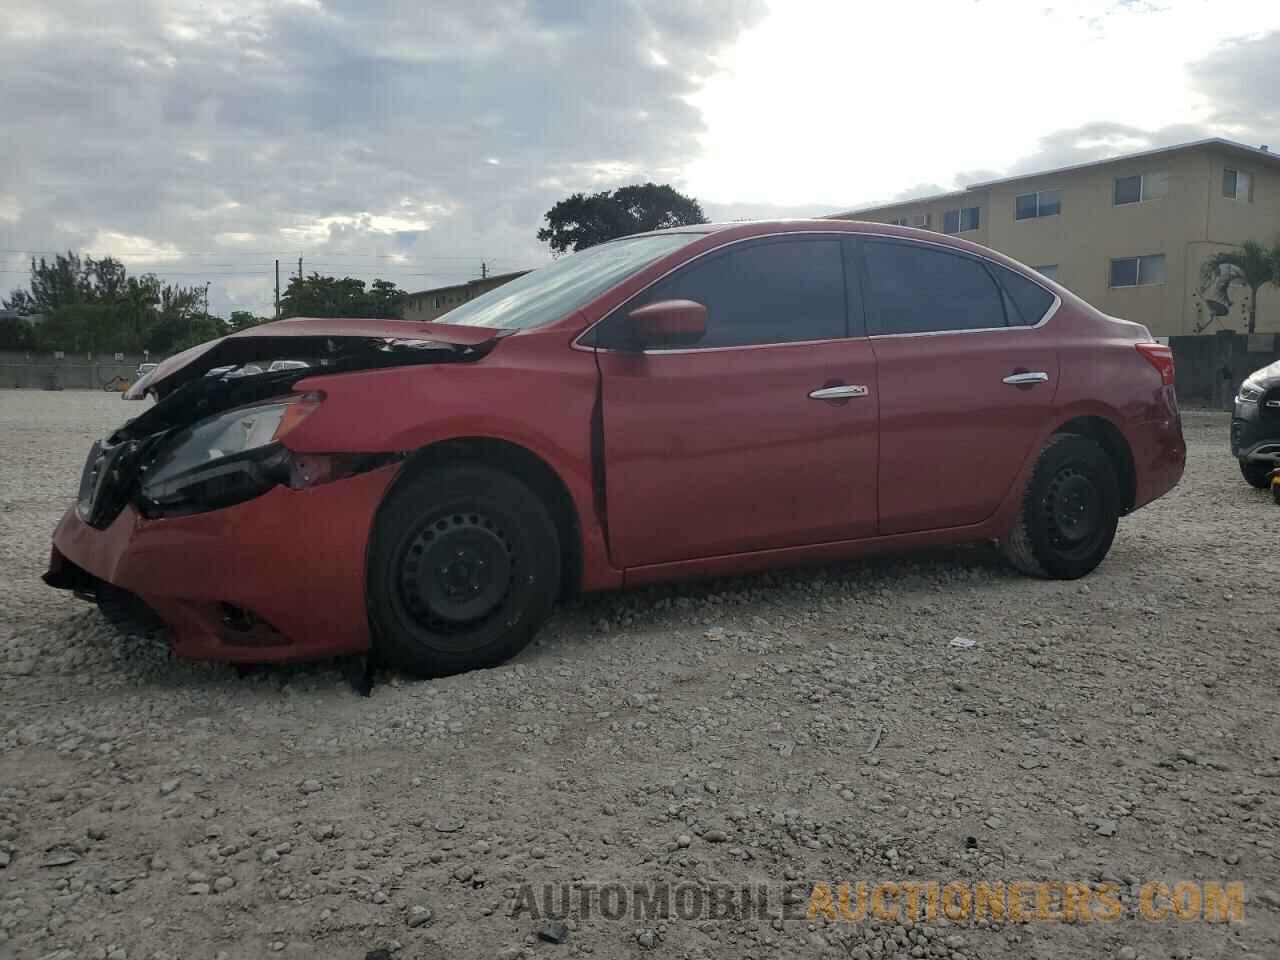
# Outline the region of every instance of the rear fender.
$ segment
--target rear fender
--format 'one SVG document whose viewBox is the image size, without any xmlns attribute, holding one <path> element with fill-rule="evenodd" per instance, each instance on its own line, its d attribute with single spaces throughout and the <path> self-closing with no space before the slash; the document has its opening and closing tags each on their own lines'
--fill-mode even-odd
<svg viewBox="0 0 1280 960">
<path fill-rule="evenodd" d="M 1043 447 L 1050 437 L 1059 432 L 1070 422 L 1081 418 L 1092 417 L 1106 421 L 1117 430 L 1129 448 L 1131 457 L 1134 446 L 1134 436 L 1131 426 L 1119 410 L 1107 404 L 1096 401 L 1080 401 L 1054 410 L 1054 415 L 1032 445 L 1011 486 L 998 508 L 986 524 L 994 536 L 1003 536 L 1011 529 L 1017 520 L 1022 500 Z"/>
</svg>

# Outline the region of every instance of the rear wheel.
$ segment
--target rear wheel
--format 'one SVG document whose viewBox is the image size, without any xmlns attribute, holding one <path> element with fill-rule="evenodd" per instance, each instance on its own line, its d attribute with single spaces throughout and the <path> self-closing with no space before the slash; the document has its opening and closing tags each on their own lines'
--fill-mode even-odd
<svg viewBox="0 0 1280 960">
<path fill-rule="evenodd" d="M 1002 552 L 1015 568 L 1029 575 L 1072 580 L 1090 573 L 1103 560 L 1113 542 L 1120 512 L 1119 486 L 1114 468 L 1104 451 L 1095 441 L 1083 435 L 1063 433 L 1052 436 L 1043 447 L 1023 497 L 1017 520 L 1008 537 L 1001 541 Z"/>
<path fill-rule="evenodd" d="M 505 472 L 482 466 L 457 466 L 429 470 L 394 490 L 377 517 L 369 564 L 369 605 L 377 651 L 391 665 L 422 676 L 441 676 L 500 664 L 525 646 L 551 611 L 559 586 L 561 565 L 558 533 L 545 503 L 521 481 Z"/>
<path fill-rule="evenodd" d="M 1270 485 L 1270 474 L 1273 468 L 1273 464 L 1240 459 L 1239 464 L 1242 476 L 1249 485 L 1259 489 L 1267 489 Z"/>
</svg>

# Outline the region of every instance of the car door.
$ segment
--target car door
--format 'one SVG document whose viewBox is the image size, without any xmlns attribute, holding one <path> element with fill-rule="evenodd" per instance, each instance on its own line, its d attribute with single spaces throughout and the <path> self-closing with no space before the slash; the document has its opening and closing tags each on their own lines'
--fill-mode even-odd
<svg viewBox="0 0 1280 960">
<path fill-rule="evenodd" d="M 880 400 L 879 529 L 882 535 L 974 524 L 990 516 L 1004 498 L 1051 412 L 1058 376 L 1058 361 L 1050 330 L 1043 324 L 1058 304 L 1057 297 L 1028 278 L 991 261 L 943 245 L 893 238 L 867 238 L 861 242 L 867 323 L 877 362 Z"/>
<path fill-rule="evenodd" d="M 844 282 L 850 248 L 840 236 L 804 234 L 737 242 L 686 264 L 621 307 L 598 328 L 595 342 L 601 375 L 604 464 L 610 551 L 616 565 L 631 567 L 871 536 L 876 526 L 876 367 L 871 349 L 861 330 L 861 309 Z M 625 314 L 644 304 L 672 299 L 694 300 L 707 308 L 707 333 L 696 345 L 679 349 L 626 350 L 621 328 Z M 850 297 L 855 301 L 856 336 L 849 336 Z"/>
</svg>

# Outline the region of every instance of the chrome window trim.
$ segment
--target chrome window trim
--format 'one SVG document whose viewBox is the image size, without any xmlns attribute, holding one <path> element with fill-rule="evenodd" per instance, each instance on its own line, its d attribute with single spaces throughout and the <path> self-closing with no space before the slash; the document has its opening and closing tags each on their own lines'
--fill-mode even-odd
<svg viewBox="0 0 1280 960">
<path fill-rule="evenodd" d="M 924 245 L 970 257 L 1007 269 L 1012 269 L 991 257 L 928 239 L 865 231 L 804 230 L 800 231 L 784 231 L 740 238 L 709 249 L 665 272 L 618 305 L 574 338 L 570 348 L 608 354 L 641 355 L 663 355 L 839 343 L 850 341 L 998 332 L 1030 331 L 1042 328 L 1052 319 L 1062 304 L 1061 297 L 1031 276 L 1019 274 L 1052 296 L 1054 301 L 1036 324 L 996 327 L 887 334 L 870 334 L 829 339 L 736 345 L 719 347 L 652 349 L 636 351 L 597 347 L 580 342 L 599 326 L 606 322 L 635 299 L 669 276 L 708 255 L 726 250 L 740 243 L 771 238 L 802 236 L 872 238 L 892 240 Z"/>
<path fill-rule="evenodd" d="M 828 344 L 838 344 L 865 339 L 860 337 L 842 337 L 833 339 L 786 341 L 756 344 L 729 345 L 713 347 L 656 348 L 639 351 L 630 351 L 611 348 L 593 348 L 602 353 L 655 356 L 679 354 L 697 354 L 747 350 L 755 350 L 784 347 L 813 346 Z M 594 349 L 588 346 L 580 349 Z"/>
<path fill-rule="evenodd" d="M 1034 325 L 1023 325 L 977 328 L 961 330 L 948 330 L 913 332 L 871 335 L 868 339 L 876 340 L 915 337 L 950 336 L 968 334 L 1002 332 L 1029 331 L 1040 329 L 1046 325 L 1056 313 L 1062 301 L 1054 294 L 1055 300 L 1042 319 Z"/>
</svg>

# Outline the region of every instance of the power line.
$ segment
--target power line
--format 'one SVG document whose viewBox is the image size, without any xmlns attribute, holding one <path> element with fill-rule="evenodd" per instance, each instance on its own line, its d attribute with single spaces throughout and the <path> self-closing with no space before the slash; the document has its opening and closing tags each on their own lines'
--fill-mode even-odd
<svg viewBox="0 0 1280 960">
<path fill-rule="evenodd" d="M 270 271 L 252 271 L 244 270 L 223 272 L 217 271 L 148 271 L 139 271 L 139 275 L 170 276 L 227 277 L 258 276 L 271 276 Z M 30 269 L 6 269 L 0 268 L 2 274 L 30 275 Z"/>
<path fill-rule="evenodd" d="M 463 256 L 455 255 L 449 256 L 427 255 L 410 257 L 399 254 L 377 254 L 319 250 L 315 254 L 329 259 L 346 258 L 367 258 L 393 260 L 399 262 L 434 262 L 445 261 L 468 262 L 517 262 L 515 257 L 494 257 L 485 255 Z M 173 254 L 170 259 L 178 259 L 186 257 L 209 256 L 227 257 L 238 256 L 271 257 L 282 255 L 294 255 L 292 250 L 265 250 L 255 251 L 233 250 L 215 251 L 183 251 Z M 32 250 L 16 249 L 0 249 L 0 254 L 31 256 L 54 256 L 65 255 L 69 250 Z M 79 256 L 121 257 L 109 251 L 79 250 Z M 147 261 L 140 262 L 164 262 L 156 260 Z"/>
</svg>

